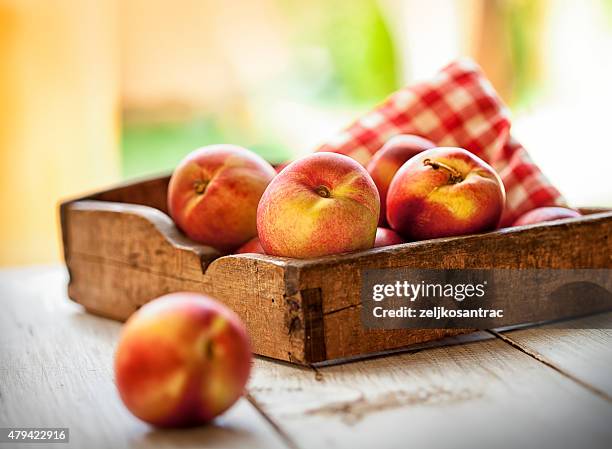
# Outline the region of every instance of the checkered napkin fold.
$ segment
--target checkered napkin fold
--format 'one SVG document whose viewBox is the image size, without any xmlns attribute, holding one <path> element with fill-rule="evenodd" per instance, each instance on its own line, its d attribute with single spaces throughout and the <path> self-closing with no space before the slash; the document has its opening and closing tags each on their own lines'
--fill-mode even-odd
<svg viewBox="0 0 612 449">
<path fill-rule="evenodd" d="M 439 146 L 451 146 L 464 148 L 485 160 L 498 172 L 504 183 L 507 196 L 506 207 L 500 223 L 501 227 L 507 226 L 524 213 L 539 206 L 566 205 L 560 193 L 545 177 L 538 167 L 532 161 L 524 147 L 511 136 L 509 112 L 478 66 L 470 60 L 459 60 L 448 65 L 430 80 L 404 88 L 394 93 L 381 104 L 349 126 L 329 142 L 319 147 L 316 151 L 329 151 L 348 155 L 365 165 L 371 157 L 391 137 L 398 134 L 415 134 L 427 138 Z"/>
</svg>

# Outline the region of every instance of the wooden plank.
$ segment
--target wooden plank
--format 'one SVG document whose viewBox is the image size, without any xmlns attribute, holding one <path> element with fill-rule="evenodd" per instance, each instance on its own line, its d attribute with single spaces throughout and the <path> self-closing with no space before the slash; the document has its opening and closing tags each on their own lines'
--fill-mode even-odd
<svg viewBox="0 0 612 449">
<path fill-rule="evenodd" d="M 362 269 L 409 268 L 433 269 L 544 268 L 570 269 L 587 268 L 612 268 L 612 240 L 608 238 L 612 233 L 612 211 L 578 218 L 559 220 L 555 222 L 502 229 L 494 232 L 468 236 L 444 238 L 409 243 L 348 254 L 314 259 L 292 261 L 292 265 L 301 271 L 301 288 L 321 288 L 325 299 L 323 313 L 331 313 L 360 304 L 361 274 Z"/>
<path fill-rule="evenodd" d="M 167 189 L 170 178 L 169 174 L 164 176 L 127 182 L 112 189 L 96 193 L 86 198 L 97 200 L 141 205 L 148 206 L 158 209 L 164 213 L 168 213 L 167 202 Z"/>
<path fill-rule="evenodd" d="M 612 313 L 608 313 L 585 318 L 566 323 L 562 322 L 535 328 L 504 332 L 502 336 L 530 355 L 552 366 L 568 376 L 584 384 L 612 402 Z"/>
<path fill-rule="evenodd" d="M 491 233 L 464 237 L 439 239 L 371 250 L 352 254 L 292 262 L 300 271 L 300 289 L 320 288 L 323 299 L 322 303 L 324 318 L 326 354 L 329 359 L 341 358 L 433 340 L 456 334 L 461 330 L 407 330 L 381 331 L 364 329 L 360 318 L 361 303 L 361 274 L 364 269 L 377 268 L 425 268 L 448 269 L 481 268 L 612 268 L 612 240 L 607 238 L 612 232 L 612 214 L 603 213 L 577 219 L 563 220 L 543 226 L 539 225 L 505 229 Z"/>
<path fill-rule="evenodd" d="M 178 431 L 156 430 L 134 418 L 121 403 L 113 382 L 112 359 L 120 324 L 84 313 L 83 309 L 67 299 L 65 293 L 66 276 L 62 268 L 37 268 L 0 271 L 0 299 L 2 306 L 0 317 L 0 427 L 21 426 L 70 427 L 70 447 L 79 448 L 199 448 L 203 447 L 236 448 L 278 448 L 287 446 L 270 424 L 246 399 L 242 399 L 231 409 L 211 425 L 194 429 Z M 44 447 L 39 444 L 19 444 L 14 447 Z"/>
<path fill-rule="evenodd" d="M 205 267 L 221 255 L 217 250 L 191 241 L 178 230 L 169 216 L 158 210 L 150 207 L 100 201 L 78 201 L 65 210 L 65 232 L 67 236 L 65 244 L 70 249 L 67 255 L 67 262 L 70 267 L 72 255 L 92 255 L 105 260 L 119 262 L 156 272 L 174 275 L 193 280 L 201 279 Z"/>
<path fill-rule="evenodd" d="M 73 258 L 69 288 L 70 298 L 78 298 L 80 303 L 89 311 L 102 316 L 123 320 L 148 301 L 165 294 L 178 291 L 189 291 L 207 294 L 225 303 L 243 319 L 250 334 L 258 336 L 253 341 L 253 349 L 257 353 L 288 360 L 293 356 L 296 361 L 303 360 L 302 337 L 291 338 L 291 334 L 300 331 L 291 329 L 291 318 L 286 315 L 290 307 L 286 304 L 290 299 L 284 297 L 282 293 L 275 290 L 274 285 L 267 287 L 275 275 L 263 269 L 253 276 L 243 270 L 249 266 L 242 264 L 235 268 L 225 266 L 217 276 L 203 277 L 197 281 L 149 271 L 139 268 L 77 254 Z M 266 314 L 255 313 L 259 310 L 266 310 Z M 226 260 L 230 265 L 233 260 Z"/>
<path fill-rule="evenodd" d="M 464 448 L 487 447 L 504 448 L 527 447 L 563 449 L 580 447 L 609 448 L 612 441 L 612 405 L 606 400 L 501 340 L 492 339 L 463 345 L 439 348 L 346 364 L 309 369 L 296 367 L 265 359 L 256 360 L 254 375 L 249 388 L 250 394 L 261 408 L 302 448 L 317 447 L 343 448 L 366 447 L 391 447 Z M 609 364 L 603 372 L 610 373 Z"/>
<path fill-rule="evenodd" d="M 61 203 L 59 209 L 59 214 L 62 230 L 63 251 L 66 261 L 70 253 L 68 243 L 66 227 L 68 224 L 67 212 L 74 202 L 78 200 L 95 200 L 139 205 L 151 207 L 159 210 L 166 214 L 168 213 L 167 202 L 167 187 L 171 176 L 167 175 L 144 179 L 131 181 L 103 191 L 95 192 L 70 200 L 66 200 Z"/>
</svg>

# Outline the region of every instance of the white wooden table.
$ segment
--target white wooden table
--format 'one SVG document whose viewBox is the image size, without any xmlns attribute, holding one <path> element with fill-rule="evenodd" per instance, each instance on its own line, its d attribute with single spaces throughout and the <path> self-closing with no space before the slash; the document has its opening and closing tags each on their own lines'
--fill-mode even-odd
<svg viewBox="0 0 612 449">
<path fill-rule="evenodd" d="M 328 447 L 459 448 L 612 448 L 612 330 L 612 313 L 583 320 L 588 330 L 547 327 L 495 334 L 483 332 L 479 341 L 390 355 L 347 364 L 301 368 L 257 357 L 246 396 L 213 424 L 196 429 L 169 431 L 155 430 L 133 417 L 121 404 L 113 382 L 112 360 L 120 323 L 89 315 L 66 297 L 66 273 L 61 266 L 0 270 L 0 427 L 70 427 L 70 444 L 52 444 L 57 448 L 226 448 L 324 448 Z M 43 448 L 44 444 L 17 444 L 0 443 L 0 447 Z"/>
</svg>

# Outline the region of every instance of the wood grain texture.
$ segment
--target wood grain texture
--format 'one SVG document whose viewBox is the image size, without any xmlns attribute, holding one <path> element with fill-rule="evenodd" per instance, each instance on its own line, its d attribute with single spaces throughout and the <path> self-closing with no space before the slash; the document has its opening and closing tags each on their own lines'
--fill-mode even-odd
<svg viewBox="0 0 612 449">
<path fill-rule="evenodd" d="M 416 351 L 352 363 L 312 368 L 256 358 L 247 397 L 211 425 L 191 430 L 161 431 L 152 429 L 131 416 L 121 404 L 113 384 L 112 359 L 120 324 L 90 315 L 65 297 L 66 274 L 61 268 L 38 268 L 0 271 L 0 416 L 0 426 L 70 426 L 71 442 L 68 447 L 83 448 L 261 448 L 344 448 L 389 447 L 466 448 L 487 447 L 504 448 L 529 447 L 560 449 L 580 447 L 609 448 L 612 441 L 612 404 L 582 384 L 603 381 L 610 374 L 609 335 L 596 330 L 567 330 L 545 339 L 529 330 L 508 332 L 510 337 L 533 349 L 537 347 L 551 360 L 552 368 L 521 350 L 485 332 L 455 338 L 456 342 L 479 338 L 483 341 Z M 608 325 L 606 316 L 580 324 L 599 326 Z M 42 448 L 41 444 L 18 444 L 15 448 Z M 561 371 L 572 373 L 579 382 Z"/>
<path fill-rule="evenodd" d="M 120 327 L 119 323 L 88 315 L 77 305 L 68 301 L 65 295 L 66 276 L 64 270 L 59 268 L 39 268 L 0 271 L 0 299 L 3 312 L 0 317 L 0 427 L 70 427 L 70 443 L 49 446 L 83 448 L 203 448 L 280 448 L 287 447 L 282 438 L 267 421 L 246 399 L 242 399 L 231 409 L 211 425 L 190 430 L 176 431 L 157 431 L 133 417 L 121 403 L 113 382 L 112 359 Z M 0 444 L 4 448 L 44 448 L 44 444 Z"/>
<path fill-rule="evenodd" d="M 114 188 L 93 194 L 85 198 L 88 199 L 148 206 L 159 210 L 167 214 L 168 213 L 167 202 L 167 189 L 170 178 L 169 175 L 159 177 L 151 178 L 138 181 L 127 182 Z"/>
<path fill-rule="evenodd" d="M 582 447 L 607 449 L 612 441 L 612 404 L 563 375 L 498 339 L 489 339 L 484 341 L 396 355 L 358 362 L 317 368 L 300 368 L 264 359 L 257 359 L 249 391 L 259 407 L 268 415 L 302 448 L 322 447 L 331 448 L 406 447 L 474 449 L 484 447 L 507 448 L 525 447 L 559 449 Z"/>
<path fill-rule="evenodd" d="M 361 355 L 418 344 L 466 332 L 458 329 L 436 330 L 368 330 L 363 328 L 360 316 L 361 270 L 375 268 L 612 268 L 612 212 L 600 212 L 584 217 L 543 224 L 504 229 L 491 233 L 410 243 L 349 254 L 306 260 L 300 260 L 250 254 L 221 257 L 215 250 L 192 243 L 182 235 L 164 212 L 168 177 L 120 187 L 90 196 L 83 200 L 64 203 L 61 207 L 62 227 L 66 261 L 71 277 L 69 296 L 92 312 L 117 319 L 125 319 L 145 302 L 170 291 L 187 290 L 210 294 L 233 308 L 247 324 L 258 354 L 303 364 Z"/>
<path fill-rule="evenodd" d="M 504 332 L 502 335 L 527 353 L 553 366 L 561 372 L 584 383 L 596 392 L 612 402 L 612 313 L 608 313 L 567 322 L 556 323 L 535 328 Z"/>
</svg>

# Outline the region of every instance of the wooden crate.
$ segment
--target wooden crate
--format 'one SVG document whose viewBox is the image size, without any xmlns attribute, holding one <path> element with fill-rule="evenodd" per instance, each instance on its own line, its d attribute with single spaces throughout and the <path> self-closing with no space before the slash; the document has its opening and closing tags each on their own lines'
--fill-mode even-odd
<svg viewBox="0 0 612 449">
<path fill-rule="evenodd" d="M 173 291 L 193 291 L 206 293 L 224 302 L 244 320 L 251 336 L 255 353 L 295 363 L 306 364 L 394 349 L 439 339 L 463 332 L 456 329 L 431 329 L 369 330 L 362 327 L 360 312 L 361 271 L 368 268 L 612 268 L 612 211 L 591 209 L 583 211 L 587 216 L 543 224 L 504 229 L 484 234 L 410 243 L 349 254 L 306 260 L 300 260 L 253 254 L 222 256 L 212 248 L 195 244 L 180 233 L 167 214 L 166 191 L 169 177 L 165 176 L 122 186 L 61 204 L 60 211 L 65 259 L 70 275 L 69 296 L 92 313 L 124 321 L 142 305 L 154 298 Z"/>
</svg>

